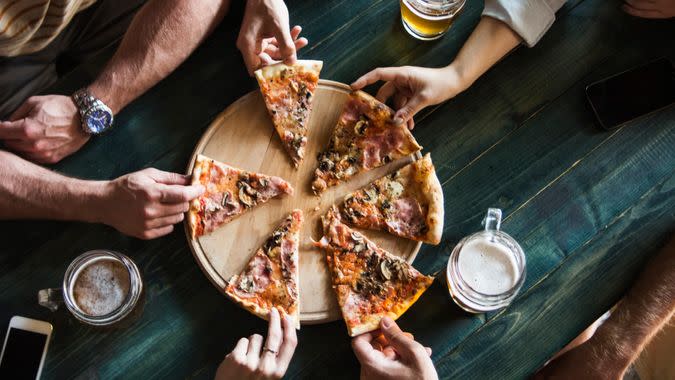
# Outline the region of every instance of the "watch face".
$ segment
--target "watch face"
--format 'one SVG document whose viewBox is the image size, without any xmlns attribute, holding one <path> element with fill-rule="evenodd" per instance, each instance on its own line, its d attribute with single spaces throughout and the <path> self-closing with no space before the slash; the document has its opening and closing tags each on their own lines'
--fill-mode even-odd
<svg viewBox="0 0 675 380">
<path fill-rule="evenodd" d="M 99 134 L 106 130 L 112 123 L 112 114 L 102 109 L 98 109 L 91 109 L 87 112 L 86 121 L 87 128 L 94 134 Z"/>
</svg>

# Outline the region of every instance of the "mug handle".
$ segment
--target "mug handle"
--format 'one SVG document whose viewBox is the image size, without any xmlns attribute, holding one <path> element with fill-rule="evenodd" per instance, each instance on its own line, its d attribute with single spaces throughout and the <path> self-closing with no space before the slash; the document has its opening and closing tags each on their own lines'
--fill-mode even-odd
<svg viewBox="0 0 675 380">
<path fill-rule="evenodd" d="M 38 302 L 40 305 L 49 309 L 53 312 L 57 310 L 60 304 L 64 302 L 62 288 L 46 288 L 48 289 L 43 289 L 38 292 Z"/>
<path fill-rule="evenodd" d="M 485 228 L 485 231 L 490 232 L 495 232 L 500 230 L 501 224 L 502 214 L 502 210 L 498 208 L 489 208 L 483 221 L 483 224 Z"/>
</svg>

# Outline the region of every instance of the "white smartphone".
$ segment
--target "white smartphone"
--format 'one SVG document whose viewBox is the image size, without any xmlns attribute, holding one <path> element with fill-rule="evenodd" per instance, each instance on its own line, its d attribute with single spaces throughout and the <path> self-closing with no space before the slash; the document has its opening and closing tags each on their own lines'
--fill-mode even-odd
<svg viewBox="0 0 675 380">
<path fill-rule="evenodd" d="M 41 374 L 47 351 L 48 346 L 53 328 L 51 324 L 47 322 L 18 316 L 14 316 L 10 321 L 0 356 L 0 379 L 39 379 Z"/>
</svg>

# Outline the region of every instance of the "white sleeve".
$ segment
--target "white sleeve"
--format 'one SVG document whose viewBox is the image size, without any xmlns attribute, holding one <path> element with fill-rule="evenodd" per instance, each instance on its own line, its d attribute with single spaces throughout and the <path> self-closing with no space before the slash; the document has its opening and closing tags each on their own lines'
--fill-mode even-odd
<svg viewBox="0 0 675 380">
<path fill-rule="evenodd" d="M 483 16 L 488 16 L 499 20 L 510 26 L 525 42 L 530 47 L 534 46 L 551 26 L 555 19 L 555 12 L 560 9 L 566 0 L 485 0 L 485 6 L 483 12 Z"/>
</svg>

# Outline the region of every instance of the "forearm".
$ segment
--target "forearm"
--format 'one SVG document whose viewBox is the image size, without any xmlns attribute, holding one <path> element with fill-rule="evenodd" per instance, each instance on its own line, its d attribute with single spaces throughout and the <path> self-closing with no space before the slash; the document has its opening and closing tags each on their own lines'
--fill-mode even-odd
<svg viewBox="0 0 675 380">
<path fill-rule="evenodd" d="M 168 75 L 185 60 L 208 35 L 222 19 L 228 8 L 229 0 L 150 0 L 135 16 L 120 45 L 113 57 L 96 80 L 89 87 L 90 91 L 102 100 L 116 113 Z"/>
<path fill-rule="evenodd" d="M 597 331 L 589 343 L 595 347 L 594 352 L 599 362 L 608 362 L 624 371 L 635 360 L 646 345 L 672 317 L 675 310 L 675 237 L 654 257 L 650 260 L 629 292 L 624 298 L 609 318 Z"/>
<path fill-rule="evenodd" d="M 66 177 L 24 160 L 11 153 L 0 150 L 0 207 L 0 219 L 25 219 L 32 218 L 66 220 L 76 220 L 92 222 L 97 221 L 93 213 L 103 193 L 104 182 L 87 181 Z"/>
<path fill-rule="evenodd" d="M 507 54 L 519 45 L 521 41 L 520 37 L 506 24 L 491 17 L 482 17 L 480 21 L 468 39 L 463 46 L 455 59 L 446 69 L 453 70 L 460 79 L 463 89 L 470 87 L 473 83 L 489 69 Z"/>
</svg>

